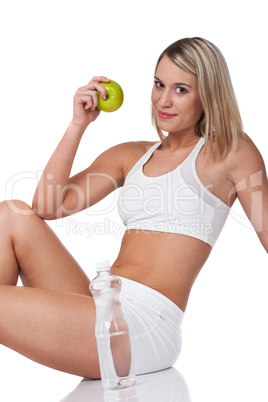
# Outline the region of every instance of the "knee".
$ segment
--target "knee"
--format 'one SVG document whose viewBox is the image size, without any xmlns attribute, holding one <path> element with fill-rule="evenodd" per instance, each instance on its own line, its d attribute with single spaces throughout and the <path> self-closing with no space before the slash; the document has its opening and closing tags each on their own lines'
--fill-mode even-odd
<svg viewBox="0 0 268 402">
<path fill-rule="evenodd" d="M 24 201 L 18 200 L 7 200 L 0 202 L 0 216 L 1 220 L 5 219 L 9 219 L 15 217 L 25 216 L 28 215 L 35 214 L 31 207 L 26 203 Z"/>
</svg>

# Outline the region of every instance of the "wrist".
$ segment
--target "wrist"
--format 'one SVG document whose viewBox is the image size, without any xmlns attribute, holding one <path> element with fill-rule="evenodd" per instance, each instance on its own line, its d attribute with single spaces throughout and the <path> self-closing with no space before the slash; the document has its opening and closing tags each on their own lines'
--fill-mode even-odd
<svg viewBox="0 0 268 402">
<path fill-rule="evenodd" d="M 75 130 L 74 131 L 78 134 L 79 134 L 83 135 L 85 131 L 89 124 L 83 124 L 79 122 L 77 122 L 73 120 L 72 120 L 69 125 L 69 129 Z"/>
</svg>

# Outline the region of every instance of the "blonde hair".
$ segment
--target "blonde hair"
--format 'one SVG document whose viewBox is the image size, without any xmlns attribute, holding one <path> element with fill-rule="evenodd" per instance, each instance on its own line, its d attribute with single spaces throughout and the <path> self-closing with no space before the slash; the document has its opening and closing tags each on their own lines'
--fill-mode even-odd
<svg viewBox="0 0 268 402">
<path fill-rule="evenodd" d="M 227 64 L 220 50 L 212 43 L 200 37 L 182 39 L 175 42 L 166 48 L 161 54 L 157 62 L 155 72 L 160 62 L 165 54 L 179 67 L 188 73 L 196 77 L 198 82 L 199 93 L 203 107 L 203 113 L 195 128 L 196 135 L 205 137 L 205 151 L 210 141 L 211 149 L 214 142 L 216 157 L 224 158 L 231 146 L 236 147 L 239 135 L 244 135 L 242 122 L 235 94 L 233 88 Z M 165 136 L 161 129 L 158 127 L 154 110 L 152 110 L 152 120 L 162 141 L 165 141 Z"/>
</svg>

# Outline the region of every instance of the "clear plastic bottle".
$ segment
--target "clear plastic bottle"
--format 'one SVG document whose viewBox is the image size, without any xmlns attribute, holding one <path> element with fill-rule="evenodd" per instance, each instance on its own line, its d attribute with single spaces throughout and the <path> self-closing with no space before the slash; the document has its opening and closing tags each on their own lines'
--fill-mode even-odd
<svg viewBox="0 0 268 402">
<path fill-rule="evenodd" d="M 96 264 L 97 268 L 97 276 L 91 281 L 90 290 L 94 298 L 96 309 L 96 319 L 95 334 L 97 343 L 102 383 L 104 388 L 107 390 L 125 388 L 135 385 L 135 376 L 131 352 L 131 348 L 128 327 L 123 315 L 123 312 L 120 301 L 121 279 L 110 272 L 110 264 L 108 260 Z"/>
</svg>

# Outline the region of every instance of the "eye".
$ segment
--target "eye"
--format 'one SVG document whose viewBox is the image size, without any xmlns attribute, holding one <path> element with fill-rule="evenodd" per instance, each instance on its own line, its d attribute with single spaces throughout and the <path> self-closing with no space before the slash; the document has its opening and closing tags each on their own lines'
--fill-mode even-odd
<svg viewBox="0 0 268 402">
<path fill-rule="evenodd" d="M 159 88 L 163 88 L 164 87 L 164 83 L 163 85 L 162 83 L 158 81 L 154 81 L 156 87 Z"/>
<path fill-rule="evenodd" d="M 177 87 L 175 91 L 179 94 L 183 94 L 187 92 L 185 89 L 186 88 L 181 87 Z"/>
</svg>

